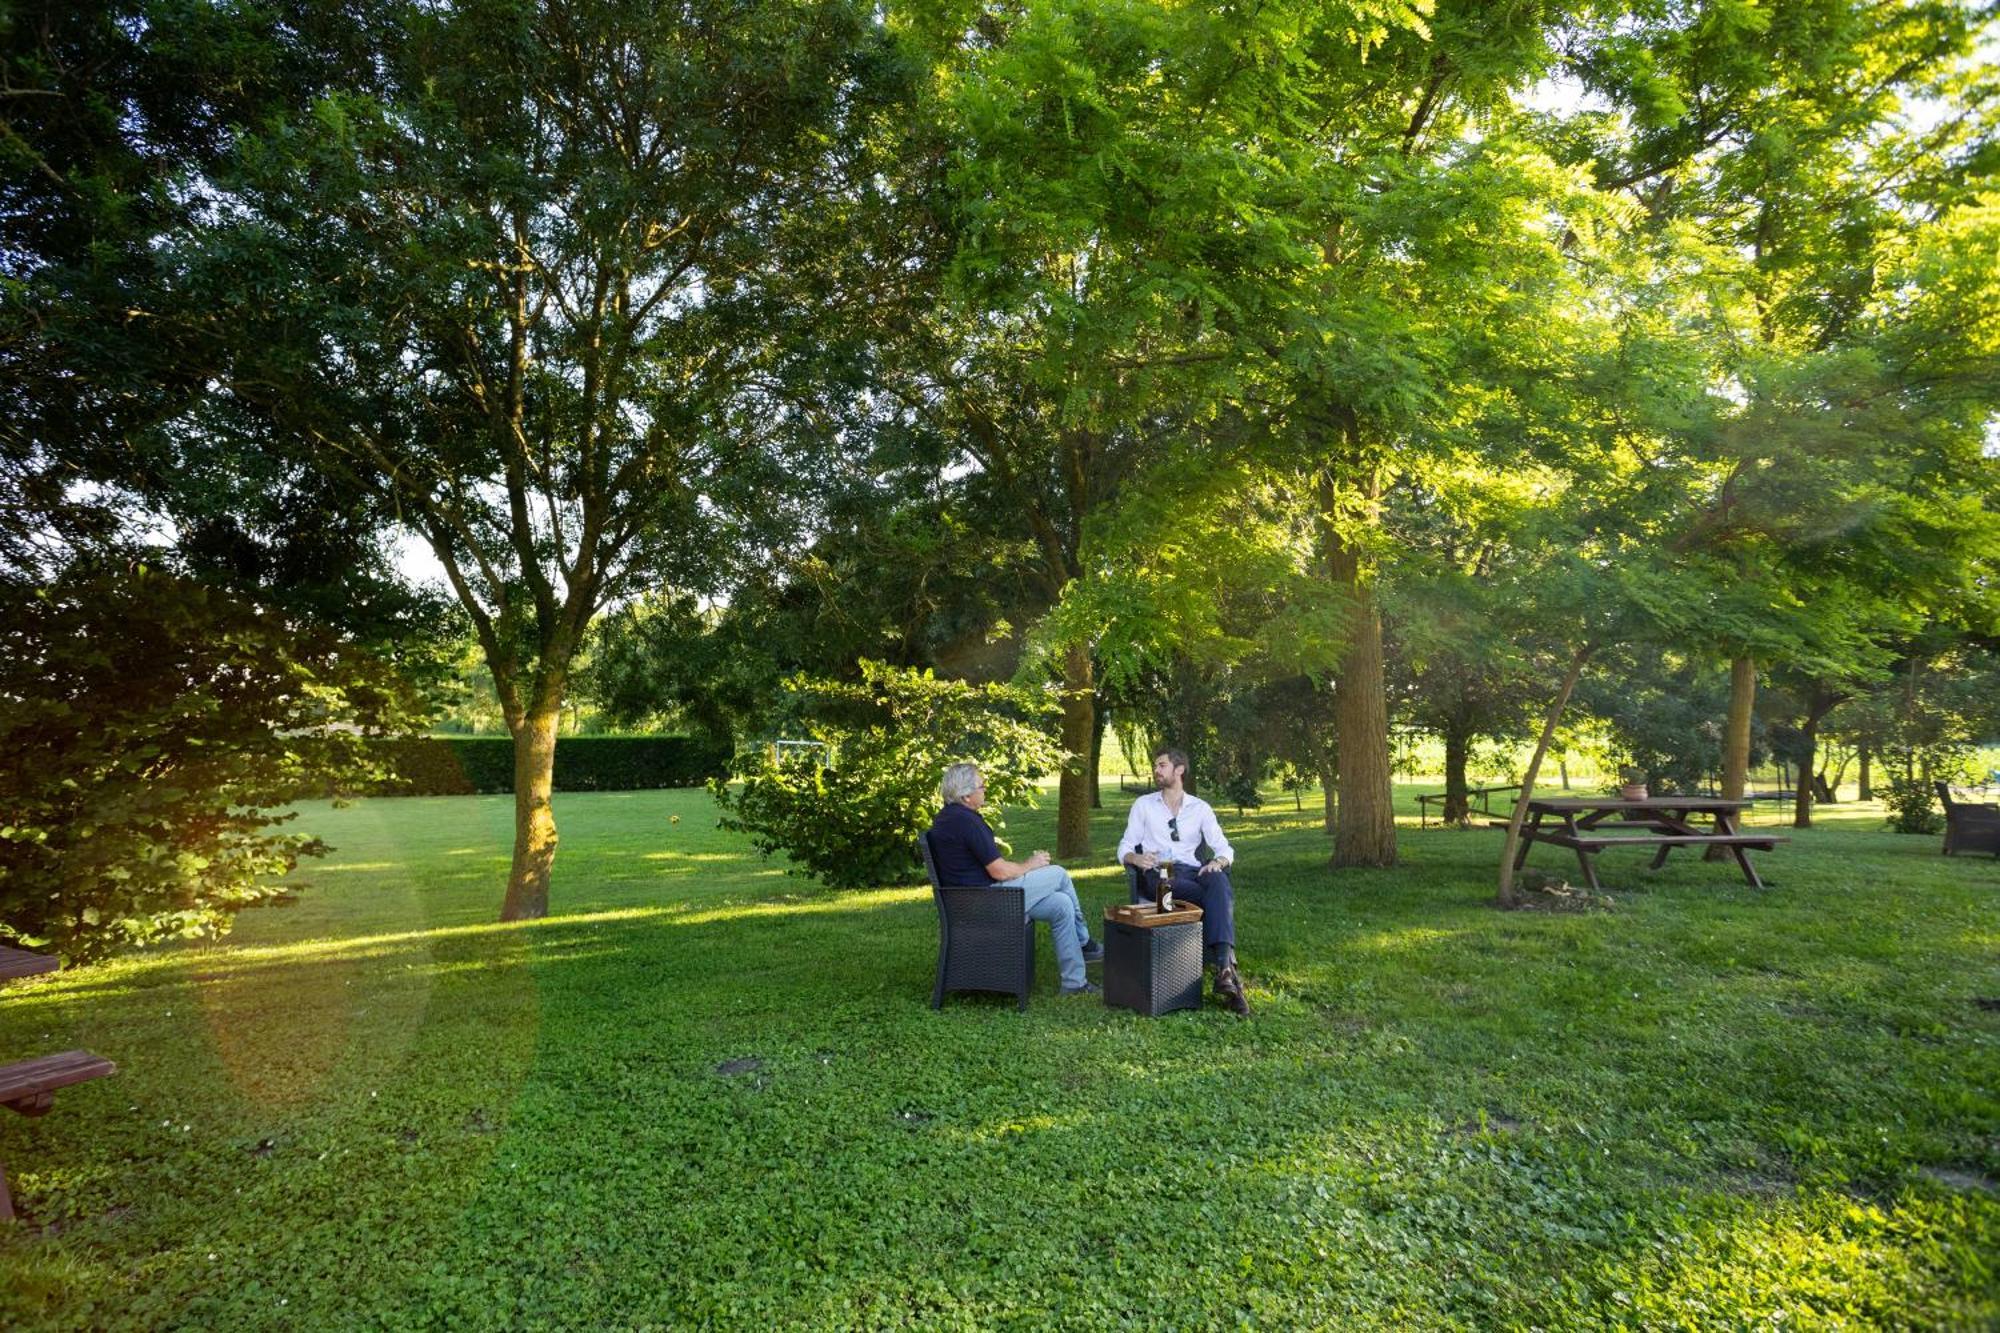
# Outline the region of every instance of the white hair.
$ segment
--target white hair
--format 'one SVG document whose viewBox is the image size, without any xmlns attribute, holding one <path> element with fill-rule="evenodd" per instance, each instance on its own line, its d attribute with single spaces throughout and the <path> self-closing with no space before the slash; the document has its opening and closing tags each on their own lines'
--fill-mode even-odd
<svg viewBox="0 0 2000 1333">
<path fill-rule="evenodd" d="M 944 771 L 941 786 L 942 799 L 945 805 L 961 803 L 981 785 L 980 770 L 976 764 L 968 762 L 951 764 Z"/>
</svg>

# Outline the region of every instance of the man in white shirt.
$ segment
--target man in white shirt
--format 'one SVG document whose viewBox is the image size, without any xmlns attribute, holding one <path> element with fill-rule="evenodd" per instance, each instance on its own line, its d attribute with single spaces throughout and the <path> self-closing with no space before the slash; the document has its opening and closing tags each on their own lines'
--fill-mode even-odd
<svg viewBox="0 0 2000 1333">
<path fill-rule="evenodd" d="M 1234 957 L 1233 889 L 1228 872 L 1234 853 L 1209 804 L 1184 790 L 1188 759 L 1182 750 L 1168 748 L 1154 755 L 1153 772 L 1157 790 L 1134 801 L 1119 849 L 1119 859 L 1125 865 L 1149 872 L 1164 864 L 1172 864 L 1172 894 L 1202 906 L 1205 953 L 1214 972 L 1213 986 L 1216 996 L 1240 1016 L 1250 1012 Z M 1158 875 L 1144 875 L 1148 893 L 1158 890 Z M 1211 854 L 1206 862 L 1197 861 L 1197 851 L 1205 842 Z"/>
</svg>

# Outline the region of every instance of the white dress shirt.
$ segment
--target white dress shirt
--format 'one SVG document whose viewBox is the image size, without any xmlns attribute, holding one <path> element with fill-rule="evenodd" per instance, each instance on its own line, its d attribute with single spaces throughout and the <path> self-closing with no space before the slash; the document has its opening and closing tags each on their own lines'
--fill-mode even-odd
<svg viewBox="0 0 2000 1333">
<path fill-rule="evenodd" d="M 1226 864 L 1233 862 L 1233 848 L 1221 830 L 1211 806 L 1196 796 L 1184 794 L 1178 812 L 1170 817 L 1163 794 L 1154 792 L 1140 796 L 1133 804 L 1117 853 L 1120 861 L 1142 846 L 1146 853 L 1198 868 L 1197 849 L 1205 840 L 1215 858 Z"/>
</svg>

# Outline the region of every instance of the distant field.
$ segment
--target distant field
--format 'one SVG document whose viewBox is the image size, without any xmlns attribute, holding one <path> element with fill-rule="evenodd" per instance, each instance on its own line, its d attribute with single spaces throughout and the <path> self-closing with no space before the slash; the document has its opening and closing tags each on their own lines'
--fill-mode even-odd
<svg viewBox="0 0 2000 1333">
<path fill-rule="evenodd" d="M 1215 1007 L 1151 1021 L 1056 995 L 1046 938 L 1030 1011 L 972 996 L 929 1010 L 936 915 L 920 886 L 830 895 L 745 851 L 700 792 L 565 795 L 553 918 L 496 926 L 509 831 L 507 798 L 383 799 L 303 818 L 340 848 L 291 907 L 252 913 L 227 943 L 146 953 L 8 988 L 0 1002 L 0 1057 L 85 1046 L 119 1062 L 118 1077 L 67 1091 L 45 1119 L 0 1118 L 0 1148 L 26 1219 L 0 1236 L 0 1325 L 17 1328 L 672 1327 L 1180 1328 L 1995 1327 L 2000 1311 L 2000 861 L 1940 858 L 1937 840 L 1883 833 L 1879 809 L 1845 806 L 1761 861 L 1775 888 L 1749 891 L 1731 866 L 1607 857 L 1610 911 L 1500 913 L 1490 908 L 1498 835 L 1406 828 L 1397 870 L 1331 873 L 1312 804 L 1224 818 L 1238 845 L 1242 952 L 1256 1014 L 1241 1023 Z M 1092 906 L 1122 896 L 1108 853 L 1124 813 L 1115 801 L 1094 824 L 1100 855 L 1080 879 Z M 1011 819 L 1017 849 L 1052 841 L 1053 805 Z"/>
</svg>

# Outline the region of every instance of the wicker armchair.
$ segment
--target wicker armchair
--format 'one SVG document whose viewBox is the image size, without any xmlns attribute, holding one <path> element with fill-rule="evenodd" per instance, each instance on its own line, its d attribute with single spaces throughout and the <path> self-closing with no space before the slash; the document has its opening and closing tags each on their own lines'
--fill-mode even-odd
<svg viewBox="0 0 2000 1333">
<path fill-rule="evenodd" d="M 938 907 L 939 925 L 939 955 L 931 1007 L 940 1009 L 947 991 L 990 991 L 1018 996 L 1018 1007 L 1025 1012 L 1034 972 L 1034 938 L 1026 910 L 1023 888 L 941 886 L 927 831 L 916 842 Z"/>
<path fill-rule="evenodd" d="M 1943 853 L 1950 856 L 1960 851 L 1989 852 L 2000 858 L 2000 805 L 1968 803 L 1954 799 L 1947 783 L 1938 781 L 1934 785 L 1947 817 Z"/>
</svg>

